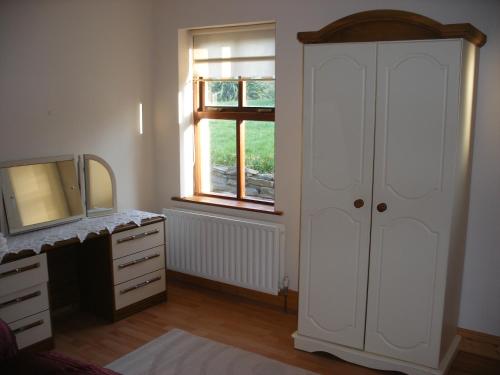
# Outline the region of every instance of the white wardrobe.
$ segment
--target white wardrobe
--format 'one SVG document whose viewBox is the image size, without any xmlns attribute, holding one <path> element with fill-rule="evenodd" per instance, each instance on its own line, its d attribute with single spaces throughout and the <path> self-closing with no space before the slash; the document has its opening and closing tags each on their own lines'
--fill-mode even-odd
<svg viewBox="0 0 500 375">
<path fill-rule="evenodd" d="M 313 43 L 304 45 L 303 172 L 302 183 L 299 306 L 299 321 L 294 347 L 308 351 L 326 351 L 352 362 L 379 369 L 401 371 L 410 374 L 440 374 L 445 372 L 458 348 L 459 338 L 456 333 L 466 231 L 473 109 L 473 91 L 477 46 L 463 37 L 451 38 L 411 40 L 353 42 Z"/>
</svg>

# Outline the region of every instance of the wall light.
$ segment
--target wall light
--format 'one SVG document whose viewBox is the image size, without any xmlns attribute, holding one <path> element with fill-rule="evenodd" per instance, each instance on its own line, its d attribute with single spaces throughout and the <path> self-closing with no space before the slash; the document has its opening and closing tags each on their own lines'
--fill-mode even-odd
<svg viewBox="0 0 500 375">
<path fill-rule="evenodd" d="M 139 103 L 139 132 L 142 136 L 143 132 L 143 107 L 142 103 Z"/>
</svg>

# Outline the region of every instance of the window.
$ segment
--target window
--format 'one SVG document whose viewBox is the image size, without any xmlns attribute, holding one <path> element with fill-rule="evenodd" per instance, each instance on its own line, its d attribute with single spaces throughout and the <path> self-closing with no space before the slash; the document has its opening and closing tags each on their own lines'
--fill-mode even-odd
<svg viewBox="0 0 500 375">
<path fill-rule="evenodd" d="M 274 23 L 248 26 L 198 30 L 193 32 L 193 62 L 195 142 L 195 154 L 194 185 L 195 195 L 204 196 L 211 196 L 270 204 L 274 203 L 275 119 L 274 42 L 275 38 Z"/>
</svg>

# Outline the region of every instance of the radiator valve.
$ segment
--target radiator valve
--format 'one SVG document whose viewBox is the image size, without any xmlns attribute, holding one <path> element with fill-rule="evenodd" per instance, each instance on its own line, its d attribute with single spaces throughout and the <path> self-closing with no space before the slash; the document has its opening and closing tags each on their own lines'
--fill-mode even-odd
<svg viewBox="0 0 500 375">
<path fill-rule="evenodd" d="M 289 280 L 288 276 L 285 275 L 282 281 L 280 281 L 279 286 L 279 295 L 285 296 L 284 297 L 284 312 L 287 313 L 288 311 L 288 290 Z"/>
<path fill-rule="evenodd" d="M 279 294 L 282 295 L 287 295 L 288 293 L 289 280 L 288 276 L 285 275 L 283 279 L 283 280 L 280 281 L 279 286 Z"/>
</svg>

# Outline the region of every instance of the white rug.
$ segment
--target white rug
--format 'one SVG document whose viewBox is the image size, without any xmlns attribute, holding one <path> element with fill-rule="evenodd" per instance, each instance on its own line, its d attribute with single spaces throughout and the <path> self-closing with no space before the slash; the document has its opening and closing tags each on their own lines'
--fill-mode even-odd
<svg viewBox="0 0 500 375">
<path fill-rule="evenodd" d="M 136 350 L 113 362 L 106 367 L 124 375 L 239 375 L 314 375 L 314 373 L 273 360 L 259 355 L 193 335 L 178 329 L 173 330 L 144 345 Z"/>
</svg>

